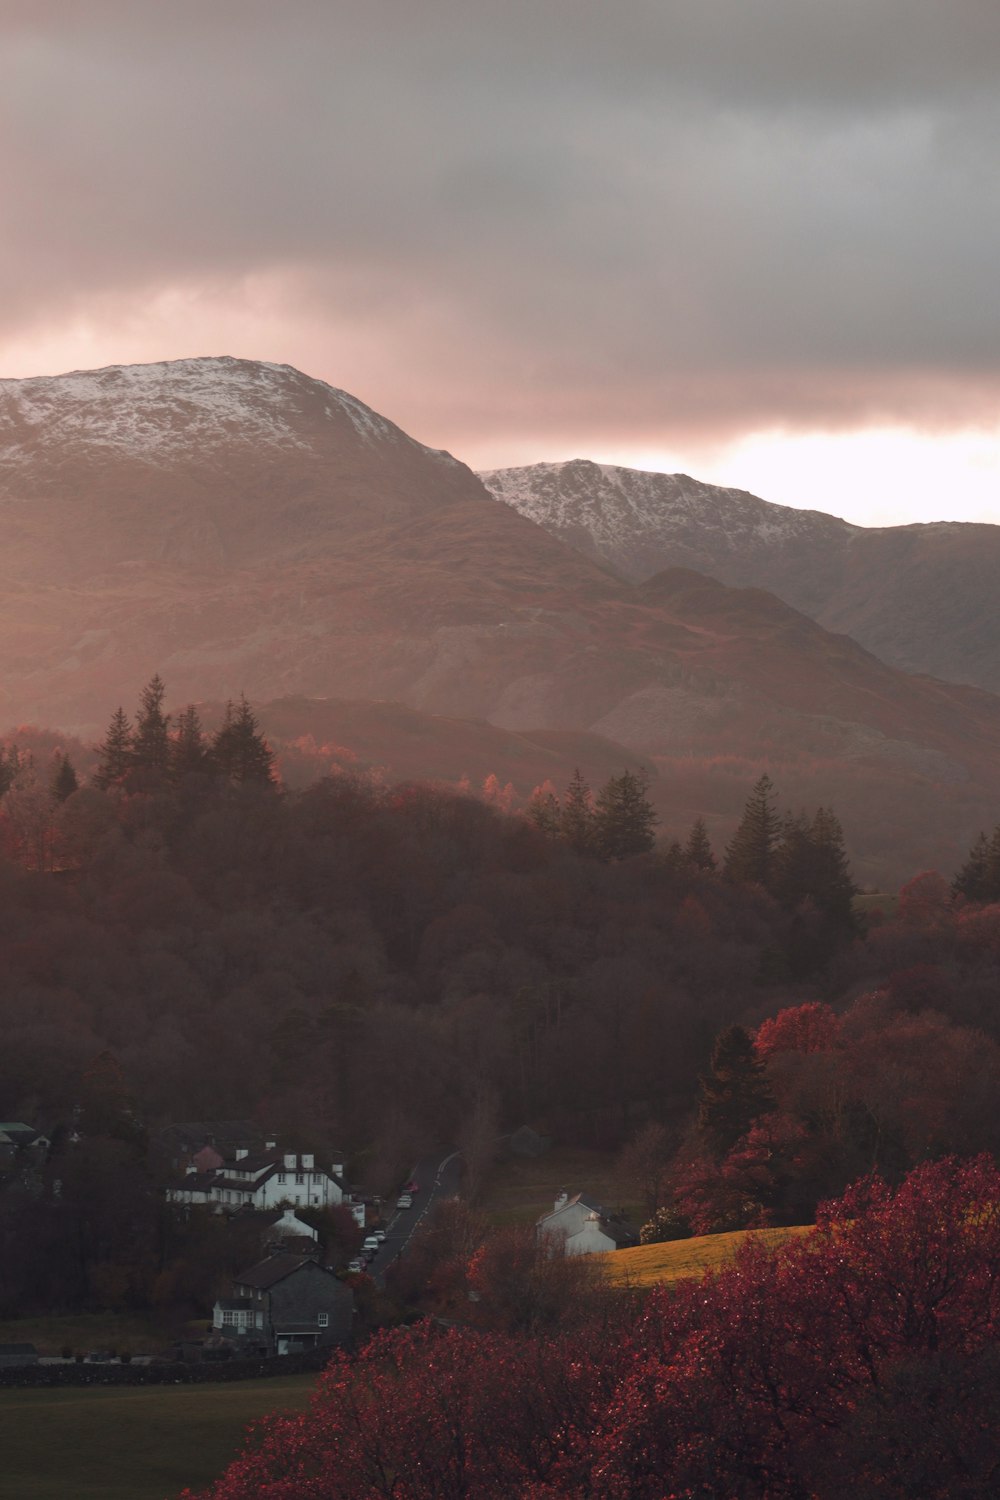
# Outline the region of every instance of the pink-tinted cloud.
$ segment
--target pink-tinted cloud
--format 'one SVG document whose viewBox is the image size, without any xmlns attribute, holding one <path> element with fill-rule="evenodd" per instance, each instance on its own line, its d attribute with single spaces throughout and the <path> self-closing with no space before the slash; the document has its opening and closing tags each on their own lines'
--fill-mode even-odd
<svg viewBox="0 0 1000 1500">
<path fill-rule="evenodd" d="M 429 0 L 411 7 L 394 0 L 224 0 L 136 6 L 133 0 L 13 0 L 0 17 L 1 366 L 4 374 L 218 351 L 289 361 L 354 390 L 429 441 L 480 451 L 513 435 L 565 445 L 732 433 L 772 424 L 831 427 L 897 421 L 959 426 L 991 417 L 1000 379 L 1000 306 L 994 290 L 1000 199 L 994 156 L 1000 117 L 1000 9 L 976 0 L 843 0 L 837 7 L 805 0 L 624 0 Z"/>
</svg>

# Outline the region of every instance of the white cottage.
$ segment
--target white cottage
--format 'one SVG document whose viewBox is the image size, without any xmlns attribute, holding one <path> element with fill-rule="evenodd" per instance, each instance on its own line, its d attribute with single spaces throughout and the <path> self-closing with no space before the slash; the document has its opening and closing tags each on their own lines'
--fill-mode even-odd
<svg viewBox="0 0 1000 1500">
<path fill-rule="evenodd" d="M 638 1243 L 638 1233 L 620 1215 L 610 1214 L 601 1205 L 583 1192 L 570 1197 L 563 1189 L 555 1200 L 554 1209 L 537 1221 L 536 1232 L 539 1241 L 548 1241 L 554 1254 L 561 1249 L 567 1255 L 602 1253 Z"/>
</svg>

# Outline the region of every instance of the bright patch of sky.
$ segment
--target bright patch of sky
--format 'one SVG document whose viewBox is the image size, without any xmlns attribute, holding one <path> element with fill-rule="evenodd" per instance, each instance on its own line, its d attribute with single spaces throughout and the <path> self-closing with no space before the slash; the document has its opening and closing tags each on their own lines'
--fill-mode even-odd
<svg viewBox="0 0 1000 1500">
<path fill-rule="evenodd" d="M 704 481 L 747 490 L 771 502 L 826 512 L 863 526 L 897 525 L 912 522 L 955 521 L 1000 523 L 1000 425 L 993 431 L 972 430 L 930 435 L 903 428 L 874 428 L 850 432 L 750 433 L 723 448 L 695 453 L 647 449 L 585 455 L 638 468 L 669 472 L 685 471 Z"/>
</svg>

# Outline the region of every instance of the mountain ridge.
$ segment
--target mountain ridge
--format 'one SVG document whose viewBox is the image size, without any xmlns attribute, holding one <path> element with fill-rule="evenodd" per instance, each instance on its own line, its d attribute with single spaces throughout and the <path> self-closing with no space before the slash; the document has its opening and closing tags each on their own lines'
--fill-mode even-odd
<svg viewBox="0 0 1000 1500">
<path fill-rule="evenodd" d="M 867 529 L 819 511 L 776 505 L 744 491 L 711 485 L 688 477 L 575 460 L 484 472 L 480 476 L 494 496 L 585 553 L 608 563 L 622 576 L 639 583 L 670 566 L 694 567 L 736 587 L 757 586 L 771 591 L 836 633 L 848 634 L 894 666 L 1000 692 L 1000 628 L 993 600 L 1000 562 L 1000 527 L 982 523 L 940 521 Z"/>
</svg>

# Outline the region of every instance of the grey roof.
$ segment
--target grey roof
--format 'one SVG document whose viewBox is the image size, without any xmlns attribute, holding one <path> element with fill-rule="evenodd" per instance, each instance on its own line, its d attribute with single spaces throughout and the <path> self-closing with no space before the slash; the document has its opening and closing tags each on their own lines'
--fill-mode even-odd
<svg viewBox="0 0 1000 1500">
<path fill-rule="evenodd" d="M 317 1265 L 312 1257 L 291 1253 L 280 1253 L 270 1257 L 234 1278 L 234 1284 L 248 1286 L 257 1290 L 265 1290 L 307 1265 Z"/>
<path fill-rule="evenodd" d="M 221 1174 L 214 1174 L 211 1180 L 212 1186 L 227 1189 L 232 1189 L 252 1194 L 261 1186 L 275 1175 L 277 1167 L 273 1165 L 270 1169 L 260 1175 L 248 1180 Z"/>
<path fill-rule="evenodd" d="M 538 1223 L 572 1206 L 578 1205 L 603 1217 L 605 1211 L 602 1205 L 588 1195 L 581 1192 L 567 1198 L 566 1202 L 540 1216 Z"/>
</svg>

